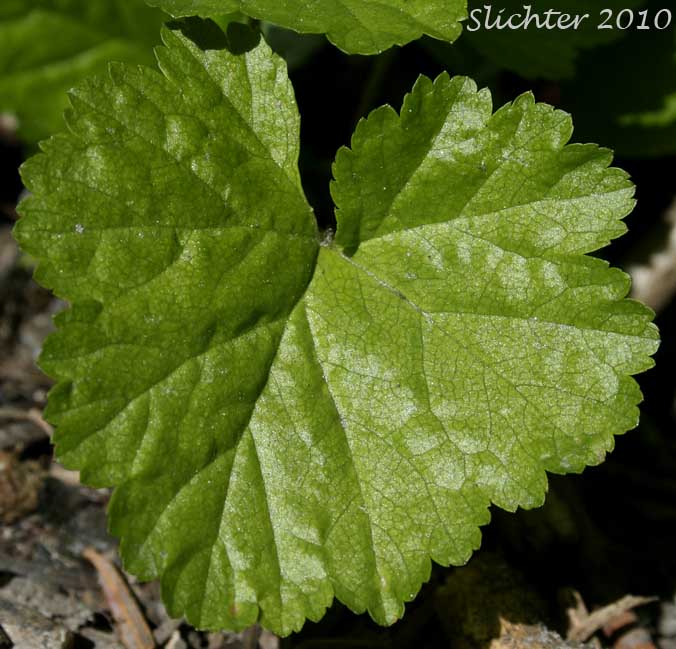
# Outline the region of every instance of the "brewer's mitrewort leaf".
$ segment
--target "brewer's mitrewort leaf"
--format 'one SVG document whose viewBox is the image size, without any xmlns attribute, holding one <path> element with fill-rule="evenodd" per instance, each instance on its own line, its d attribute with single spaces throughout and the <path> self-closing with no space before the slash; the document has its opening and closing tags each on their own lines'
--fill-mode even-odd
<svg viewBox="0 0 676 649">
<path fill-rule="evenodd" d="M 648 309 L 626 298 L 627 275 L 585 255 L 623 232 L 622 218 L 632 208 L 632 187 L 623 171 L 608 168 L 610 153 L 594 146 L 566 145 L 572 129 L 569 117 L 525 95 L 492 114 L 490 95 L 465 78 L 420 79 L 399 115 L 385 106 L 360 123 L 351 146 L 337 155 L 333 193 L 339 206 L 336 238 L 321 241 L 297 177 L 298 117 L 283 64 L 264 44 L 238 57 L 214 46 L 206 52 L 179 32 L 166 32 L 158 55 L 161 71 L 119 65 L 73 92 L 68 134 L 50 140 L 22 171 L 33 196 L 22 203 L 17 234 L 25 250 L 40 258 L 37 279 L 71 302 L 45 347 L 40 363 L 57 380 L 46 416 L 55 424 L 58 457 L 93 485 L 115 485 L 109 516 L 127 568 L 145 579 L 160 575 L 168 610 L 204 628 L 241 628 L 257 621 L 283 635 L 321 617 L 335 595 L 355 611 L 367 610 L 379 623 L 393 623 L 430 573 L 431 561 L 461 565 L 478 546 L 490 503 L 509 509 L 540 505 L 546 489 L 546 472 L 576 471 L 601 461 L 616 435 L 636 425 L 640 392 L 630 375 L 648 368 L 658 340 Z"/>
<path fill-rule="evenodd" d="M 63 112 L 67 105 L 66 91 L 91 74 L 104 72 L 109 61 L 116 60 L 150 64 L 153 59 L 152 51 L 161 23 L 167 16 L 160 11 L 150 8 L 141 0 L 3 0 L 0 7 L 0 110 L 16 114 L 21 134 L 30 141 L 36 141 L 62 129 Z"/>
<path fill-rule="evenodd" d="M 453 41 L 460 35 L 461 29 L 460 21 L 466 17 L 467 0 L 315 0 L 309 3 L 305 0 L 148 0 L 149 4 L 161 7 L 176 16 L 197 15 L 210 17 L 229 12 L 239 11 L 253 18 L 264 20 L 304 33 L 326 33 L 330 41 L 347 53 L 372 54 L 380 52 L 395 44 L 402 45 L 414 40 L 425 34 L 441 40 Z"/>
</svg>

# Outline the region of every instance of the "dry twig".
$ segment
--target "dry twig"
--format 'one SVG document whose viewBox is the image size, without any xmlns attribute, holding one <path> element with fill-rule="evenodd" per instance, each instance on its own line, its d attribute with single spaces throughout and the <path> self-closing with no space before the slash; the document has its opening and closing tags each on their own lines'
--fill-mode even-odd
<svg viewBox="0 0 676 649">
<path fill-rule="evenodd" d="M 655 601 L 655 597 L 644 597 L 628 595 L 613 603 L 589 613 L 586 608 L 579 593 L 575 592 L 576 606 L 568 610 L 569 624 L 567 639 L 572 641 L 581 642 L 587 641 L 598 631 L 624 613 L 636 607 Z"/>
<path fill-rule="evenodd" d="M 670 227 L 669 237 L 664 249 L 650 257 L 649 263 L 633 267 L 629 269 L 632 279 L 632 297 L 646 304 L 658 312 L 668 305 L 676 294 L 676 201 L 674 201 L 666 213 L 666 220 Z"/>
<path fill-rule="evenodd" d="M 122 643 L 128 649 L 154 649 L 156 646 L 153 635 L 132 593 L 115 566 L 107 559 L 92 548 L 86 548 L 82 555 L 93 564 L 98 573 L 100 582 L 115 622 Z"/>
<path fill-rule="evenodd" d="M 7 407 L 0 407 L 0 419 L 20 421 L 29 421 L 33 423 L 43 430 L 50 438 L 53 434 L 53 429 L 51 425 L 43 419 L 42 414 L 37 408 L 32 408 L 28 410 L 23 410 L 19 408 Z"/>
</svg>

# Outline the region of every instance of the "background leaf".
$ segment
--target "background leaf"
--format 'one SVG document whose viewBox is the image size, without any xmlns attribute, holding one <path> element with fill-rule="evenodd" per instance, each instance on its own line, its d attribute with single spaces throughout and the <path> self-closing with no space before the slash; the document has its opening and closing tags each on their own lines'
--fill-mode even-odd
<svg viewBox="0 0 676 649">
<path fill-rule="evenodd" d="M 484 56 L 498 65 L 528 78 L 559 79 L 573 77 L 578 57 L 582 51 L 620 39 L 626 33 L 615 28 L 599 30 L 598 26 L 604 18 L 600 13 L 601 8 L 613 9 L 613 19 L 610 24 L 615 27 L 615 18 L 618 12 L 624 9 L 634 10 L 636 25 L 640 22 L 636 12 L 645 4 L 645 0 L 610 0 L 602 5 L 592 6 L 587 0 L 551 0 L 546 3 L 525 3 L 521 0 L 503 0 L 498 4 L 491 5 L 490 24 L 498 18 L 499 11 L 505 9 L 500 17 L 503 21 L 515 14 L 525 15 L 524 4 L 530 4 L 533 13 L 545 18 L 545 12 L 549 9 L 572 16 L 588 16 L 576 29 L 538 28 L 534 22 L 527 30 L 497 29 L 485 29 L 486 5 L 485 0 L 470 0 L 468 14 L 480 9 L 482 14 L 476 14 L 483 27 L 477 31 L 466 30 L 466 40 Z M 554 26 L 559 16 L 555 13 L 549 21 Z M 477 26 L 471 19 L 466 26 L 473 29 Z"/>
<path fill-rule="evenodd" d="M 576 115 L 577 135 L 583 139 L 592 135 L 606 145 L 614 147 L 620 155 L 645 157 L 673 154 L 676 150 L 676 25 L 672 23 L 668 30 L 633 31 L 620 41 L 589 53 L 582 58 L 580 68 L 581 72 L 575 80 L 563 85 L 561 91 L 562 104 Z M 658 2 L 651 4 L 651 15 L 655 13 L 662 4 Z M 607 84 L 607 79 L 616 77 L 619 82 Z"/>
<path fill-rule="evenodd" d="M 61 130 L 63 122 L 63 112 L 67 105 L 66 91 L 90 75 L 104 71 L 110 60 L 149 64 L 153 61 L 152 48 L 158 40 L 160 25 L 167 16 L 160 11 L 147 7 L 142 0 L 4 0 L 0 9 L 0 111 L 10 112 L 18 117 L 20 135 L 31 143 Z"/>
<path fill-rule="evenodd" d="M 269 21 L 302 33 L 326 33 L 329 39 L 340 48 L 349 53 L 372 54 L 385 50 L 395 44 L 401 45 L 414 40 L 425 34 L 448 41 L 456 40 L 461 31 L 460 21 L 466 16 L 466 0 L 339 0 L 319 0 L 311 4 L 298 0 L 149 0 L 151 4 L 162 7 L 175 16 L 196 15 L 211 17 L 228 12 L 240 11 L 254 18 Z"/>
</svg>

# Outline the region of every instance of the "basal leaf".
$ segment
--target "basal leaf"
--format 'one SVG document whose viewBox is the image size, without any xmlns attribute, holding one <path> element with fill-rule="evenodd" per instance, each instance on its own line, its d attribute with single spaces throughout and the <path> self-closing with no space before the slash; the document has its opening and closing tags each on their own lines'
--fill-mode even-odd
<svg viewBox="0 0 676 649">
<path fill-rule="evenodd" d="M 320 617 L 335 597 L 385 625 L 397 620 L 430 573 L 431 561 L 461 565 L 478 546 L 491 502 L 510 510 L 540 505 L 546 490 L 546 471 L 567 473 L 601 461 L 617 435 L 636 425 L 640 392 L 630 375 L 648 369 L 658 340 L 649 309 L 627 299 L 628 276 L 586 255 L 623 232 L 621 220 L 632 208 L 632 185 L 622 171 L 608 167 L 611 153 L 591 145 L 569 145 L 571 118 L 525 95 L 492 114 L 490 95 L 465 78 L 420 79 L 399 114 L 385 106 L 360 123 L 351 145 L 337 154 L 333 194 L 339 207 L 336 238 L 319 235 L 297 173 L 298 115 L 283 63 L 263 44 L 236 56 L 214 26 L 197 38 L 204 50 L 177 29 L 163 32 L 166 46 L 158 51 L 160 71 L 114 64 L 108 77 L 88 82 L 72 93 L 68 133 L 51 139 L 22 171 L 33 196 L 23 202 L 16 233 L 24 249 L 40 259 L 37 278 L 71 303 L 45 347 L 40 364 L 57 380 L 46 416 L 56 425 L 57 456 L 90 484 L 116 486 L 109 513 L 126 567 L 146 580 L 159 575 L 169 612 L 204 628 L 242 628 L 256 621 L 284 635 Z"/>
<path fill-rule="evenodd" d="M 147 7 L 142 0 L 3 0 L 0 10 L 0 110 L 17 114 L 21 135 L 30 141 L 37 141 L 61 129 L 63 112 L 67 105 L 66 91 L 91 74 L 104 72 L 108 61 L 115 60 L 150 64 L 153 60 L 152 49 L 157 40 L 156 36 L 165 15 L 160 11 Z"/>
<path fill-rule="evenodd" d="M 443 40 L 452 41 L 458 37 L 461 31 L 460 21 L 466 17 L 466 0 L 316 0 L 310 3 L 303 0 L 148 0 L 150 4 L 163 8 L 175 16 L 197 15 L 211 17 L 228 12 L 240 11 L 253 18 L 269 21 L 302 33 L 325 33 L 336 46 L 349 53 L 366 54 L 378 53 L 396 44 L 402 45 L 418 38 L 424 34 Z"/>
</svg>

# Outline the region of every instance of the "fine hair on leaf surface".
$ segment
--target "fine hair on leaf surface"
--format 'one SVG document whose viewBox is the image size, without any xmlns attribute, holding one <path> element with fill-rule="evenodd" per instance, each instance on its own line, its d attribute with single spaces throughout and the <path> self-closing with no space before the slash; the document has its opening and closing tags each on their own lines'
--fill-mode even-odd
<svg viewBox="0 0 676 649">
<path fill-rule="evenodd" d="M 323 241 L 298 176 L 299 116 L 284 62 L 262 41 L 232 53 L 233 46 L 200 49 L 194 20 L 189 30 L 177 24 L 163 31 L 164 47 L 157 49 L 159 70 L 120 64 L 72 91 L 67 132 L 48 140 L 22 170 L 32 196 L 22 202 L 15 232 L 24 250 L 39 259 L 36 279 L 73 305 L 57 317 L 58 331 L 48 339 L 39 363 L 55 380 L 46 416 L 56 427 L 57 455 L 90 485 L 115 487 L 109 516 L 126 568 L 143 579 L 159 577 L 168 612 L 204 629 L 241 629 L 257 622 L 283 636 L 322 616 L 334 598 L 386 625 L 396 621 L 430 575 L 431 563 L 461 565 L 478 546 L 491 503 L 510 511 L 543 503 L 547 472 L 575 472 L 602 461 L 615 436 L 636 426 L 641 395 L 632 375 L 648 369 L 659 339 L 648 308 L 626 298 L 629 277 L 588 254 L 624 232 L 622 220 L 633 208 L 633 187 L 624 171 L 610 167 L 611 153 L 594 145 L 570 144 L 571 117 L 524 94 L 494 112 L 490 94 L 465 77 L 420 78 L 398 113 L 386 105 L 359 123 L 350 146 L 337 152 L 332 187 L 338 223 L 335 238 Z"/>
</svg>

